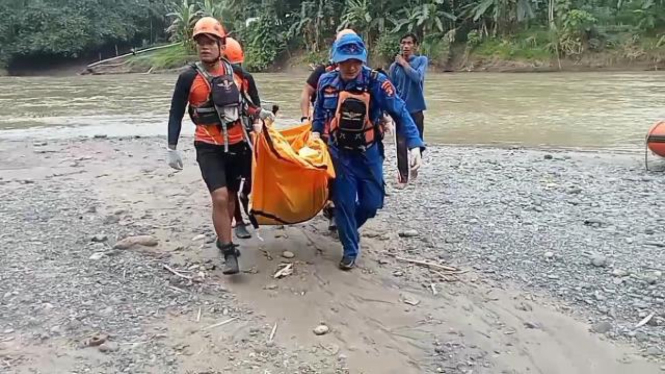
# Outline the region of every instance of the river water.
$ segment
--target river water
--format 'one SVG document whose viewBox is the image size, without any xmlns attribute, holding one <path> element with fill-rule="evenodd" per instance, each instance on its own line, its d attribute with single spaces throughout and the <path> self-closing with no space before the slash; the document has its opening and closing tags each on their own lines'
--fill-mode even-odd
<svg viewBox="0 0 665 374">
<path fill-rule="evenodd" d="M 665 74 L 653 72 L 632 73 L 558 73 L 536 74 L 483 73 L 429 74 L 426 79 L 427 105 L 425 139 L 429 144 L 506 145 L 589 148 L 639 149 L 647 130 L 656 120 L 665 119 Z M 51 138 L 101 134 L 116 135 L 165 135 L 171 94 L 177 75 L 122 75 L 55 77 L 0 77 L 0 138 L 18 138 L 22 137 Z M 298 98 L 306 74 L 255 74 L 262 100 L 272 101 L 280 105 L 279 123 L 287 125 L 299 119 Z M 186 116 L 182 133 L 191 134 L 194 127 Z"/>
</svg>

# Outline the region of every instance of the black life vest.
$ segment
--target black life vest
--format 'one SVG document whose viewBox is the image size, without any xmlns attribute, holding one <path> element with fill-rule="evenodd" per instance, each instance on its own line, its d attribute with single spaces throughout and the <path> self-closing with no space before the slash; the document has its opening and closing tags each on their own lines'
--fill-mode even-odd
<svg viewBox="0 0 665 374">
<path fill-rule="evenodd" d="M 192 121 L 195 125 L 221 125 L 223 133 L 225 146 L 228 150 L 228 128 L 239 124 L 243 110 L 244 103 L 241 92 L 241 89 L 235 79 L 233 67 L 230 63 L 222 58 L 221 62 L 224 73 L 213 78 L 199 62 L 195 63 L 193 66 L 197 73 L 204 77 L 210 88 L 210 93 L 207 101 L 204 103 L 195 107 L 189 105 L 189 114 Z"/>
</svg>

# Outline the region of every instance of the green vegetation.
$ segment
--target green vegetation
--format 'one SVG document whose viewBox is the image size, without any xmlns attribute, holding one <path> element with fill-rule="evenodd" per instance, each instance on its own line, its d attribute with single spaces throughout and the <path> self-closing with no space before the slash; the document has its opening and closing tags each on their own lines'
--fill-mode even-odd
<svg viewBox="0 0 665 374">
<path fill-rule="evenodd" d="M 114 55 L 116 48 L 127 50 L 132 46 L 147 46 L 163 40 L 166 21 L 164 15 L 166 11 L 166 0 L 14 0 L 0 2 L 0 67 L 16 61 L 38 61 L 47 58 L 76 58 L 84 56 L 95 56 L 105 51 L 106 58 Z"/>
<path fill-rule="evenodd" d="M 428 55 L 433 65 L 444 66 L 476 57 L 498 59 L 532 61 L 581 60 L 591 55 L 610 56 L 612 61 L 665 61 L 665 0 L 318 0 L 18 0 L 9 5 L 7 1 L 0 3 L 0 13 L 6 15 L 0 23 L 0 65 L 20 59 L 54 56 L 74 57 L 88 55 L 117 46 L 146 46 L 167 41 L 180 42 L 182 47 L 135 57 L 132 64 L 148 64 L 157 68 L 167 68 L 186 60 L 194 51 L 190 38 L 193 25 L 202 15 L 215 16 L 243 44 L 247 58 L 246 65 L 253 70 L 266 70 L 278 63 L 299 56 L 299 61 L 314 63 L 326 60 L 336 32 L 345 27 L 353 28 L 363 36 L 370 50 L 373 65 L 390 62 L 397 50 L 399 35 L 411 31 L 422 39 L 422 52 Z"/>
<path fill-rule="evenodd" d="M 178 68 L 189 62 L 193 62 L 197 60 L 196 55 L 189 52 L 185 49 L 183 45 L 176 45 L 174 46 L 134 56 L 129 61 L 130 65 L 134 68 L 145 70 L 153 69 L 154 70 L 165 70 L 174 68 Z"/>
</svg>

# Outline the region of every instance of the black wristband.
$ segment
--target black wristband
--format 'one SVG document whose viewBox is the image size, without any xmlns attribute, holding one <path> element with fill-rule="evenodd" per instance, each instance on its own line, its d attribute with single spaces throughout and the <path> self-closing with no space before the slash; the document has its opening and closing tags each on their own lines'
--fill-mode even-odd
<svg viewBox="0 0 665 374">
<path fill-rule="evenodd" d="M 305 116 L 304 116 L 302 117 L 301 117 L 300 121 L 302 122 L 307 119 L 309 118 Z"/>
</svg>

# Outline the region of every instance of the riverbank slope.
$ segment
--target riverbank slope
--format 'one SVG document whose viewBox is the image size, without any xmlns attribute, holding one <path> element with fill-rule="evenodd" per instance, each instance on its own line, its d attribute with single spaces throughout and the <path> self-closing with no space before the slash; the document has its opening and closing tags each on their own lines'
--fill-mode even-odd
<svg viewBox="0 0 665 374">
<path fill-rule="evenodd" d="M 299 226 L 262 228 L 261 238 L 242 242 L 241 276 L 223 277 L 209 221 L 209 204 L 189 139 L 182 139 L 185 170 L 175 174 L 165 164 L 162 138 L 93 139 L 0 141 L 0 156 L 6 161 L 0 170 L 0 221 L 4 229 L 0 236 L 4 271 L 0 272 L 1 333 L 0 352 L 4 366 L 13 373 L 75 372 L 246 373 L 270 372 L 329 373 L 501 373 L 659 373 L 663 360 L 665 322 L 662 280 L 665 223 L 658 211 L 664 203 L 660 195 L 665 178 L 642 171 L 639 156 L 495 149 L 431 147 L 419 179 L 405 190 L 393 190 L 379 216 L 363 228 L 363 253 L 357 269 L 347 274 L 336 269 L 341 249 L 320 218 Z M 141 235 L 146 245 L 122 246 L 122 239 Z M 293 273 L 277 280 L 273 275 L 286 264 L 292 264 Z M 329 333 L 317 337 L 312 330 L 323 323 Z M 386 172 L 390 181 L 395 172 L 390 158 Z"/>
<path fill-rule="evenodd" d="M 526 46 L 517 41 L 505 40 L 501 42 L 491 40 L 471 49 L 462 45 L 446 50 L 433 50 L 426 54 L 430 59 L 430 72 L 548 72 L 561 71 L 565 72 L 592 71 L 649 71 L 665 69 L 665 46 L 647 44 L 643 45 L 623 46 L 602 51 L 583 53 L 577 56 L 557 58 L 555 54 L 544 47 Z M 94 64 L 81 72 L 87 74 L 155 73 L 162 72 L 173 72 L 196 60 L 196 56 L 184 51 L 180 45 L 154 51 Z M 308 69 L 311 64 L 326 61 L 326 53 L 308 54 L 301 51 L 292 53 L 274 62 L 267 70 L 271 72 L 284 71 L 302 71 Z M 375 53 L 370 60 L 372 65 L 387 68 L 391 62 L 385 57 Z"/>
</svg>

